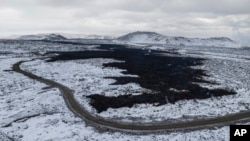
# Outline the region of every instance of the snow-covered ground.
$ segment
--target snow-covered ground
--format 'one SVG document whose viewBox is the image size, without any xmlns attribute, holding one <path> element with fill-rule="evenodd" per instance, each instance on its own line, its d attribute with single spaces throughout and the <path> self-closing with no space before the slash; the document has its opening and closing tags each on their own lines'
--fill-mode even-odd
<svg viewBox="0 0 250 141">
<path fill-rule="evenodd" d="M 82 50 L 87 49 L 92 46 L 79 45 L 67 44 L 56 43 L 43 41 L 38 41 L 20 40 L 5 40 L 1 41 L 0 39 L 0 53 L 10 54 L 13 53 L 17 56 L 22 56 L 27 55 L 31 57 L 35 53 L 43 53 L 51 51 L 61 51 L 78 50 Z"/>
<path fill-rule="evenodd" d="M 124 85 L 108 85 L 115 81 L 111 79 L 103 79 L 103 77 L 118 76 L 124 76 L 119 69 L 102 67 L 102 63 L 112 62 L 118 60 L 106 59 L 94 59 L 67 61 L 47 62 L 43 59 L 24 63 L 21 67 L 26 70 L 43 77 L 57 81 L 75 90 L 75 98 L 89 111 L 95 115 L 109 119 L 126 122 L 155 122 L 165 120 L 191 120 L 195 118 L 211 117 L 228 114 L 250 109 L 249 97 L 250 95 L 249 80 L 250 76 L 249 60 L 243 58 L 250 58 L 244 51 L 232 51 L 238 59 L 231 59 L 231 50 L 221 51 L 223 52 L 207 50 L 200 51 L 195 48 L 187 48 L 187 50 L 179 49 L 182 54 L 201 56 L 203 52 L 207 59 L 202 66 L 196 66 L 208 71 L 206 72 L 212 76 L 205 78 L 217 82 L 221 84 L 213 86 L 215 87 L 234 89 L 238 95 L 230 96 L 224 96 L 220 98 L 212 98 L 204 100 L 188 100 L 180 101 L 175 104 L 168 104 L 156 107 L 148 104 L 144 104 L 136 105 L 131 108 L 109 109 L 99 114 L 89 105 L 89 100 L 85 97 L 88 95 L 101 93 L 107 96 L 115 96 L 129 92 L 136 94 L 145 91 L 151 91 L 142 88 L 137 84 L 132 83 Z M 66 106 L 60 91 L 54 88 L 47 88 L 47 86 L 10 70 L 12 65 L 21 60 L 28 60 L 37 55 L 30 55 L 30 52 L 48 50 L 81 50 L 87 48 L 76 45 L 67 45 L 50 43 L 26 41 L 19 43 L 0 43 L 0 51 L 5 53 L 0 53 L 0 140 L 6 140 L 10 139 L 27 141 L 40 140 L 100 140 L 104 141 L 115 140 L 136 140 L 140 141 L 163 140 L 195 140 L 200 141 L 229 140 L 229 127 L 224 127 L 212 129 L 205 129 L 194 131 L 184 131 L 157 133 L 137 134 L 109 131 L 101 132 L 73 114 Z M 138 77 L 133 75 L 125 75 L 127 76 Z M 15 49 L 20 49 L 16 53 Z M 207 85 L 203 87 L 212 87 Z"/>
<path fill-rule="evenodd" d="M 243 60 L 226 60 L 222 58 L 214 58 L 214 55 L 209 55 L 213 58 L 206 60 L 203 66 L 199 66 L 197 67 L 207 71 L 210 76 L 211 77 L 205 78 L 218 83 L 218 85 L 205 85 L 202 87 L 231 89 L 235 90 L 238 94 L 229 96 L 224 96 L 217 98 L 213 97 L 208 99 L 200 100 L 185 100 L 179 101 L 174 104 L 168 104 L 156 107 L 151 104 L 141 104 L 135 105 L 131 108 L 127 107 L 116 109 L 110 108 L 106 111 L 102 112 L 99 115 L 90 105 L 89 99 L 85 96 L 96 94 L 101 94 L 107 96 L 116 96 L 127 93 L 138 94 L 149 90 L 142 89 L 138 84 L 131 83 L 124 85 L 109 85 L 115 82 L 115 80 L 109 79 L 103 79 L 104 77 L 127 76 L 121 73 L 123 70 L 112 68 L 103 68 L 102 64 L 116 61 L 109 59 L 97 59 L 77 60 L 69 61 L 47 62 L 40 60 L 25 63 L 22 68 L 46 78 L 51 79 L 66 85 L 72 89 L 76 90 L 75 96 L 80 103 L 93 114 L 109 119 L 113 119 L 125 122 L 150 122 L 167 121 L 190 120 L 194 118 L 208 118 L 225 115 L 230 113 L 234 113 L 250 109 L 249 97 L 250 95 L 250 87 L 249 89 L 250 80 L 245 78 L 250 78 L 250 68 L 245 66 L 250 63 L 249 60 L 241 61 Z"/>
<path fill-rule="evenodd" d="M 123 141 L 131 140 L 136 141 L 153 141 L 160 140 L 164 141 L 183 140 L 195 140 L 199 141 L 212 140 L 229 140 L 229 128 L 227 127 L 212 129 L 206 129 L 197 131 L 177 132 L 158 133 L 156 134 L 151 133 L 145 134 L 134 134 L 119 132 L 108 132 L 110 131 L 100 132 L 93 127 L 88 125 L 81 119 L 73 115 L 67 108 L 60 93 L 57 89 L 46 89 L 45 85 L 30 79 L 20 74 L 9 71 L 3 71 L 11 69 L 11 65 L 20 60 L 25 60 L 28 58 L 16 58 L 9 56 L 3 56 L 11 58 L 7 59 L 0 59 L 1 66 L 0 75 L 1 82 L 0 115 L 1 122 L 0 133 L 0 139 L 3 141 L 13 140 L 22 141 L 35 141 L 33 140 L 42 141 L 48 140 L 59 141 L 78 141 L 82 140 L 91 141 L 95 140 L 98 141 L 108 141 L 112 140 Z"/>
</svg>

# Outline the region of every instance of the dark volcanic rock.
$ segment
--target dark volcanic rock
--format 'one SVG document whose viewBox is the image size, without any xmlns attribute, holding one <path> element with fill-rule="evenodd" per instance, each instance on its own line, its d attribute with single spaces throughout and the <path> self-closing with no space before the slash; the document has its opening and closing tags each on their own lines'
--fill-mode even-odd
<svg viewBox="0 0 250 141">
<path fill-rule="evenodd" d="M 159 105 L 170 103 L 174 104 L 177 100 L 192 99 L 204 99 L 212 97 L 216 97 L 226 95 L 231 95 L 236 93 L 230 90 L 216 89 L 211 90 L 206 88 L 201 87 L 193 82 L 204 83 L 212 83 L 202 79 L 203 76 L 206 76 L 205 71 L 198 69 L 193 69 L 191 66 L 201 65 L 203 60 L 203 59 L 189 57 L 177 56 L 169 56 L 157 55 L 162 51 L 152 51 L 150 52 L 140 49 L 127 48 L 123 46 L 113 45 L 101 45 L 99 49 L 104 49 L 107 51 L 93 51 L 71 52 L 56 52 L 61 55 L 51 58 L 50 61 L 63 60 L 84 59 L 93 58 L 110 58 L 118 60 L 122 60 L 124 62 L 119 62 L 109 63 L 102 65 L 105 67 L 113 67 L 126 70 L 123 74 L 130 74 L 140 76 L 138 77 L 106 77 L 117 80 L 113 85 L 132 83 L 137 83 L 144 88 L 153 90 L 156 93 L 145 93 L 138 95 L 134 95 L 132 94 L 120 96 L 107 97 L 100 94 L 96 94 L 88 96 L 87 97 L 91 99 L 91 105 L 99 112 L 105 111 L 109 108 L 131 107 L 135 104 L 150 103 L 150 104 Z"/>
</svg>

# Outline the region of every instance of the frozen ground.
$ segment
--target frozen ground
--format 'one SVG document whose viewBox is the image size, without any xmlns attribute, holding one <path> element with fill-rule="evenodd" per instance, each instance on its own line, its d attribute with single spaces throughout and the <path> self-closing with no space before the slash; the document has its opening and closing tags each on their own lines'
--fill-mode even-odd
<svg viewBox="0 0 250 141">
<path fill-rule="evenodd" d="M 95 128 L 88 125 L 81 119 L 73 115 L 67 108 L 60 93 L 57 89 L 46 89 L 45 85 L 35 81 L 31 80 L 24 76 L 10 71 L 3 71 L 6 70 L 10 70 L 12 64 L 20 60 L 25 60 L 28 58 L 13 58 L 9 55 L 10 59 L 0 59 L 1 66 L 0 81 L 1 88 L 0 111 L 1 124 L 0 131 L 0 138 L 2 141 L 13 140 L 32 141 L 36 140 L 41 141 L 47 140 L 60 141 L 75 141 L 79 140 L 94 141 L 92 140 L 101 141 L 119 140 L 122 141 L 132 140 L 145 141 L 160 140 L 164 141 L 171 140 L 195 140 L 199 141 L 206 140 L 229 140 L 229 129 L 226 127 L 210 130 L 206 129 L 205 130 L 184 132 L 148 134 L 133 134 L 118 132 L 98 132 Z"/>
<path fill-rule="evenodd" d="M 75 96 L 82 105 L 92 113 L 98 116 L 109 119 L 114 119 L 118 121 L 129 122 L 141 122 L 143 123 L 148 122 L 169 121 L 176 122 L 180 120 L 192 120 L 195 118 L 210 118 L 238 112 L 248 110 L 250 109 L 250 92 L 249 88 L 250 80 L 245 78 L 250 78 L 250 68 L 245 66 L 250 63 L 250 60 L 237 60 L 218 58 L 213 58 L 217 56 L 209 55 L 212 57 L 207 56 L 207 60 L 205 61 L 203 66 L 199 66 L 197 67 L 207 71 L 210 77 L 205 78 L 217 83 L 217 85 L 199 84 L 204 87 L 213 88 L 234 89 L 237 93 L 236 95 L 217 97 L 218 98 L 213 97 L 205 100 L 185 100 L 179 101 L 174 104 L 168 104 L 156 107 L 151 104 L 139 104 L 135 105 L 131 108 L 127 107 L 116 109 L 110 108 L 106 111 L 102 112 L 98 114 L 95 109 L 90 106 L 90 101 L 85 97 L 94 94 L 101 94 L 107 96 L 116 96 L 127 93 L 138 94 L 150 90 L 143 89 L 137 84 L 131 83 L 124 85 L 109 85 L 115 82 L 113 79 L 102 79 L 105 77 L 126 76 L 120 72 L 124 71 L 113 68 L 103 68 L 102 64 L 116 61 L 109 59 L 94 59 L 52 62 L 46 62 L 43 60 L 39 60 L 25 63 L 22 68 L 46 78 L 51 79 L 66 85 L 72 89 L 76 90 Z"/>
<path fill-rule="evenodd" d="M 212 141 L 216 140 L 229 141 L 229 127 L 225 127 L 212 129 L 205 129 L 197 131 L 169 132 L 146 134 L 135 134 L 119 132 L 101 131 L 87 124 L 81 119 L 75 116 L 68 110 L 58 89 L 53 88 L 49 88 L 45 85 L 36 81 L 30 79 L 20 74 L 10 71 L 11 65 L 21 60 L 28 60 L 32 58 L 23 51 L 29 53 L 29 50 L 36 51 L 38 50 L 31 45 L 42 45 L 46 48 L 60 46 L 55 44 L 48 44 L 29 42 L 29 44 L 21 44 L 18 53 L 6 47 L 17 48 L 14 44 L 0 44 L 0 51 L 5 53 L 0 54 L 0 115 L 0 140 L 21 140 L 25 141 L 42 140 L 100 140 L 104 141 L 115 140 L 136 140 L 140 141 L 163 140 L 192 140 L 202 141 L 208 140 Z M 223 115 L 249 109 L 249 88 L 249 76 L 250 68 L 248 67 L 249 61 L 242 58 L 249 57 L 247 54 L 239 60 L 235 61 L 229 57 L 219 58 L 212 55 L 207 51 L 207 58 L 209 58 L 201 68 L 207 70 L 211 77 L 206 78 L 220 83 L 217 87 L 234 89 L 238 94 L 234 96 L 227 96 L 219 98 L 213 98 L 205 100 L 198 100 L 182 101 L 178 102 L 174 105 L 169 104 L 157 107 L 149 105 L 136 105 L 132 108 L 109 109 L 101 114 L 97 114 L 95 110 L 89 106 L 89 102 L 86 96 L 91 94 L 100 93 L 109 96 L 113 95 L 126 94 L 123 92 L 132 92 L 139 93 L 147 90 L 142 88 L 136 84 L 129 84 L 121 86 L 108 85 L 115 81 L 111 79 L 102 79 L 106 76 L 122 76 L 121 71 L 113 68 L 102 68 L 102 63 L 104 63 L 117 60 L 105 59 L 95 59 L 48 63 L 43 60 L 37 60 L 25 63 L 22 68 L 30 71 L 36 74 L 59 82 L 77 91 L 75 96 L 81 104 L 94 114 L 106 118 L 113 118 L 117 120 L 129 122 L 135 121 L 138 122 L 148 122 L 164 120 L 189 120 L 194 117 L 211 117 L 219 115 Z M 70 45 L 71 47 L 60 45 L 62 50 L 81 49 L 81 47 Z M 184 54 L 191 54 L 191 50 L 187 50 Z M 201 52 L 194 52 L 198 57 Z M 56 50 L 55 48 L 50 50 Z"/>
</svg>

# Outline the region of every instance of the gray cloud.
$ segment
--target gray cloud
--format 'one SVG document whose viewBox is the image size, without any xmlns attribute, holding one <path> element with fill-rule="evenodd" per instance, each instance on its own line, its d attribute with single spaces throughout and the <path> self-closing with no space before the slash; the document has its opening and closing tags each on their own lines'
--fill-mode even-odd
<svg viewBox="0 0 250 141">
<path fill-rule="evenodd" d="M 198 12 L 205 13 L 224 14 L 245 14 L 250 12 L 250 10 L 248 7 L 249 4 L 250 6 L 250 1 L 246 0 L 219 0 L 221 1 L 215 0 L 204 1 L 198 0 L 168 0 L 170 1 L 165 1 L 163 5 L 161 7 L 165 9 L 166 11 L 171 12 Z"/>
<path fill-rule="evenodd" d="M 104 0 L 46 0 L 1 0 L 0 11 L 0 16 L 1 20 L 0 25 L 0 36 L 15 34 L 26 34 L 42 32 L 66 32 L 90 34 L 114 34 L 119 35 L 138 30 L 149 30 L 172 36 L 204 37 L 217 36 L 229 36 L 248 44 L 248 39 L 250 35 L 250 8 L 247 7 L 250 5 L 250 0 L 212 0 L 208 1 L 194 0 L 140 0 L 136 1 L 132 0 Z"/>
</svg>

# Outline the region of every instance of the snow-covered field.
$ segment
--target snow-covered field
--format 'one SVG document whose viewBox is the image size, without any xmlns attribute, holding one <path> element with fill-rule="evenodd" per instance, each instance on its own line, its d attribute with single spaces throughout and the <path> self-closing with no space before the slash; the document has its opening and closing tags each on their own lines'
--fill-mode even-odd
<svg viewBox="0 0 250 141">
<path fill-rule="evenodd" d="M 176 102 L 176 104 L 168 104 L 156 107 L 149 104 L 144 104 L 136 105 L 131 108 L 109 109 L 99 114 L 89 104 L 89 99 L 85 98 L 88 95 L 100 93 L 107 96 L 117 96 L 131 91 L 135 94 L 150 90 L 143 89 L 137 84 L 131 83 L 124 85 L 108 85 L 116 82 L 111 79 L 103 79 L 103 77 L 118 76 L 124 76 L 119 69 L 111 68 L 102 68 L 103 63 L 118 61 L 110 59 L 95 59 L 47 62 L 43 59 L 39 59 L 24 63 L 21 67 L 39 76 L 54 80 L 63 84 L 75 90 L 75 98 L 89 111 L 95 115 L 109 119 L 126 122 L 148 122 L 190 120 L 194 118 L 206 118 L 233 113 L 250 109 L 250 86 L 249 88 L 250 80 L 250 70 L 249 66 L 250 60 L 244 58 L 250 58 L 249 54 L 242 52 L 236 52 L 234 57 L 238 57 L 240 59 L 232 59 L 232 54 L 227 50 L 222 53 L 215 51 L 207 50 L 206 52 L 197 50 L 195 51 L 196 48 L 190 48 L 184 51 L 179 49 L 182 54 L 201 57 L 203 52 L 208 60 L 204 61 L 204 65 L 196 67 L 206 70 L 210 77 L 205 78 L 220 83 L 214 86 L 204 85 L 204 87 L 215 87 L 233 89 L 238 93 L 232 96 L 225 96 L 218 98 L 212 98 L 204 100 L 187 100 Z M 28 41 L 29 44 L 7 44 L 0 43 L 0 51 L 5 53 L 0 54 L 0 119 L 0 140 L 8 139 L 29 141 L 38 140 L 109 140 L 139 140 L 143 141 L 160 140 L 195 140 L 199 141 L 212 140 L 229 140 L 229 127 L 224 127 L 212 129 L 205 129 L 194 131 L 185 131 L 157 133 L 137 134 L 109 131 L 100 131 L 88 124 L 83 120 L 75 116 L 66 106 L 60 91 L 54 88 L 48 88 L 46 85 L 30 79 L 20 74 L 10 71 L 13 64 L 21 60 L 28 60 L 34 57 L 39 57 L 34 54 L 30 55 L 29 51 L 42 51 L 49 48 L 52 50 L 81 50 L 86 48 L 78 45 L 49 44 L 41 42 L 40 43 Z M 18 52 L 12 51 L 16 48 L 20 49 Z M 133 75 L 125 75 L 127 76 L 138 77 Z"/>
<path fill-rule="evenodd" d="M 198 67 L 206 71 L 211 77 L 205 78 L 218 83 L 217 85 L 205 85 L 202 87 L 232 89 L 236 91 L 236 95 L 217 97 L 218 98 L 213 97 L 205 100 L 184 100 L 177 102 L 174 104 L 168 104 L 156 107 L 151 104 L 139 104 L 135 105 L 131 108 L 127 107 L 116 109 L 110 108 L 106 111 L 102 112 L 99 114 L 89 105 L 90 103 L 86 96 L 94 94 L 101 94 L 107 96 L 116 96 L 127 93 L 138 94 L 149 90 L 142 89 L 138 84 L 131 83 L 124 85 L 109 85 L 115 82 L 115 80 L 109 79 L 103 79 L 104 77 L 127 76 L 121 73 L 123 70 L 112 68 L 103 68 L 102 64 L 116 61 L 109 59 L 97 59 L 77 60 L 69 61 L 47 62 L 43 60 L 39 60 L 25 63 L 22 68 L 46 78 L 51 79 L 64 84 L 74 90 L 76 90 L 75 96 L 80 103 L 93 114 L 109 119 L 113 119 L 125 122 L 143 122 L 141 123 L 149 122 L 168 121 L 191 120 L 194 118 L 208 118 L 225 115 L 230 113 L 234 113 L 250 109 L 250 87 L 249 89 L 250 80 L 245 78 L 250 78 L 250 68 L 245 66 L 250 63 L 248 60 L 236 60 L 238 61 L 231 60 L 227 60 L 220 58 L 211 58 L 206 60 L 203 66 Z"/>
</svg>

